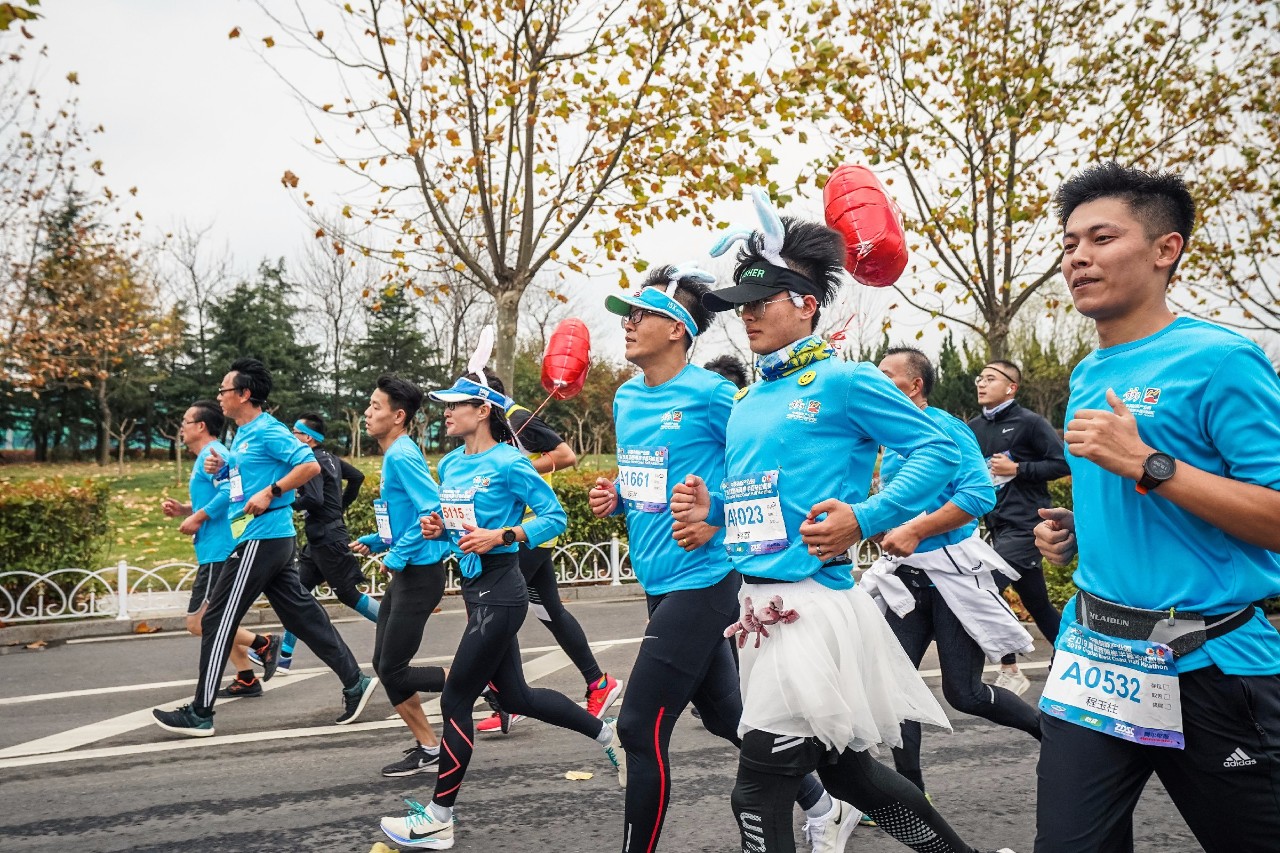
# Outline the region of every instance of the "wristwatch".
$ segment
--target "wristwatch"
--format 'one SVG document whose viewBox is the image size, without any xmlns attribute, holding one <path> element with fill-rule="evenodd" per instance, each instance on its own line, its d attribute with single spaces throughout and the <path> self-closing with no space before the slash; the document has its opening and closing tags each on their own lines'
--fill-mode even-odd
<svg viewBox="0 0 1280 853">
<path fill-rule="evenodd" d="M 503 528 L 502 541 L 503 545 L 511 545 L 516 543 L 517 537 L 515 530 L 511 527 Z"/>
<path fill-rule="evenodd" d="M 1143 462 L 1143 473 L 1135 488 L 1141 494 L 1146 494 L 1173 477 L 1176 471 L 1176 462 L 1173 457 L 1165 453 L 1157 451 L 1148 456 Z"/>
<path fill-rule="evenodd" d="M 280 497 L 283 493 L 283 492 L 278 483 L 271 483 L 270 490 L 273 497 Z"/>
</svg>

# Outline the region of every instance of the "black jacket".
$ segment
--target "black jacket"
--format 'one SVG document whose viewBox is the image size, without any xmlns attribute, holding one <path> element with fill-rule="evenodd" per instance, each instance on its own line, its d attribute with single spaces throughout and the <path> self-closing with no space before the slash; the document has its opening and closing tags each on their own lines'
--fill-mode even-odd
<svg viewBox="0 0 1280 853">
<path fill-rule="evenodd" d="M 1052 506 L 1047 486 L 1050 481 L 1069 475 L 1069 469 L 1065 460 L 1062 440 L 1046 419 L 1014 402 L 990 419 L 982 414 L 968 422 L 985 459 L 1006 451 L 1018 466 L 1018 473 L 1015 478 L 997 489 L 996 507 L 984 517 L 988 529 L 995 532 L 1008 528 L 1030 531 L 1041 520 L 1036 510 Z"/>
<path fill-rule="evenodd" d="M 305 513 L 304 527 L 309 542 L 318 543 L 340 537 L 344 539 L 348 536 L 342 523 L 344 511 L 355 499 L 365 478 L 363 472 L 320 447 L 315 447 L 313 451 L 322 471 L 299 488 L 294 508 Z M 347 483 L 346 488 L 341 484 L 344 479 Z"/>
</svg>

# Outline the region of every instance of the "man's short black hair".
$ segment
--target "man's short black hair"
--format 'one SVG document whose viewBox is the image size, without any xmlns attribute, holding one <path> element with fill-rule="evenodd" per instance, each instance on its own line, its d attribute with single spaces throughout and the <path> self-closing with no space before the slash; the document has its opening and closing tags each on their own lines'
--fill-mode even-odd
<svg viewBox="0 0 1280 853">
<path fill-rule="evenodd" d="M 913 376 L 922 380 L 922 395 L 927 401 L 936 383 L 936 372 L 932 362 L 927 355 L 917 348 L 908 346 L 889 347 L 885 353 L 885 357 L 900 355 L 905 356 Z"/>
<path fill-rule="evenodd" d="M 992 358 L 983 369 L 984 371 L 988 367 L 995 369 L 998 373 L 1003 373 L 1008 380 L 1016 385 L 1022 385 L 1022 368 L 1007 359 L 999 358 Z"/>
<path fill-rule="evenodd" d="M 264 406 L 273 386 L 273 380 L 270 372 L 262 362 L 257 359 L 247 357 L 238 359 L 232 363 L 229 370 L 236 373 L 232 387 L 238 391 L 247 390 L 251 391 L 249 401 L 260 408 Z"/>
<path fill-rule="evenodd" d="M 1061 225 L 1064 229 L 1071 214 L 1079 205 L 1104 198 L 1122 199 L 1143 225 L 1144 233 L 1148 240 L 1154 240 L 1164 234 L 1177 231 L 1183 238 L 1183 253 L 1189 242 L 1196 215 L 1195 203 L 1182 177 L 1172 172 L 1149 172 L 1133 167 L 1126 167 L 1114 161 L 1108 161 L 1087 168 L 1068 179 L 1058 190 L 1054 197 Z M 1181 254 L 1169 271 L 1171 278 L 1181 259 Z"/>
<path fill-rule="evenodd" d="M 322 436 L 327 435 L 325 422 L 323 418 L 319 413 L 313 412 L 306 412 L 299 415 L 297 419 Z"/>
<path fill-rule="evenodd" d="M 383 392 L 387 397 L 393 410 L 400 410 L 405 412 L 404 425 L 407 429 L 421 407 L 424 396 L 420 388 L 413 382 L 393 374 L 383 374 L 376 380 L 376 389 Z"/>
<path fill-rule="evenodd" d="M 820 223 L 781 216 L 785 232 L 781 255 L 789 268 L 808 279 L 820 288 L 821 296 L 817 299 L 819 308 L 830 304 L 845 279 L 844 265 L 846 254 L 844 238 L 840 233 Z M 758 234 L 749 239 L 739 251 L 734 276 L 736 282 L 745 269 L 755 263 L 766 260 L 761 253 Z M 820 309 L 812 317 L 812 328 L 816 328 L 820 317 Z"/>
<path fill-rule="evenodd" d="M 713 319 L 711 312 L 703 305 L 702 296 L 711 290 L 706 284 L 689 277 L 680 278 L 673 298 L 690 313 L 699 335 L 706 332 Z M 653 270 L 644 281 L 644 287 L 652 286 L 666 291 L 671 275 L 675 268 L 671 265 L 666 265 Z M 687 331 L 684 343 L 686 352 L 692 345 L 694 336 Z"/>
<path fill-rule="evenodd" d="M 746 368 L 740 360 L 733 356 L 725 354 L 717 357 L 705 363 L 704 368 L 720 375 L 734 384 L 737 388 L 742 388 L 749 384 L 749 379 Z"/>
<path fill-rule="evenodd" d="M 208 434 L 214 438 L 219 438 L 224 430 L 226 420 L 218 403 L 210 400 L 200 400 L 191 404 L 191 408 L 195 409 L 193 420 L 198 423 L 203 423 L 206 427 Z"/>
</svg>

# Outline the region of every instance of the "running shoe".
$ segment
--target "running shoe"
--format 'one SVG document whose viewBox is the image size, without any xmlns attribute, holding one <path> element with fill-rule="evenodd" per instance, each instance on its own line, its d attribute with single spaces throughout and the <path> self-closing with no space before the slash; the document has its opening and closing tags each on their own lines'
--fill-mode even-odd
<svg viewBox="0 0 1280 853">
<path fill-rule="evenodd" d="M 438 770 L 439 764 L 439 752 L 431 753 L 420 745 L 415 743 L 414 747 L 404 750 L 404 758 L 383 768 L 381 772 L 384 777 L 400 777 L 414 775 L 432 770 Z"/>
<path fill-rule="evenodd" d="M 1011 672 L 1001 668 L 994 686 L 1008 690 L 1019 696 L 1025 693 L 1030 688 L 1030 681 L 1020 670 Z"/>
<path fill-rule="evenodd" d="M 613 738 L 610 745 L 603 747 L 606 756 L 618 773 L 619 786 L 625 789 L 627 782 L 627 769 L 625 752 L 620 742 L 616 717 L 606 717 L 603 721 L 613 732 Z"/>
<path fill-rule="evenodd" d="M 343 689 L 343 695 L 344 711 L 334 722 L 339 725 L 351 723 L 361 715 L 379 682 L 377 677 L 361 675 L 359 682 L 352 687 Z"/>
<path fill-rule="evenodd" d="M 431 816 L 427 807 L 413 800 L 405 800 L 411 809 L 406 817 L 383 817 L 380 823 L 382 831 L 395 842 L 404 846 L 428 849 L 451 849 L 454 845 L 454 821 L 441 822 Z"/>
<path fill-rule="evenodd" d="M 271 679 L 277 671 L 280 659 L 280 654 L 283 636 L 277 634 L 267 634 L 268 645 L 259 654 L 260 662 L 263 669 L 262 680 L 266 681 Z"/>
<path fill-rule="evenodd" d="M 476 727 L 478 732 L 488 734 L 500 732 L 504 734 L 509 733 L 512 723 L 521 718 L 519 715 L 511 715 L 502 709 L 495 693 L 487 687 L 481 694 L 493 713 L 490 717 L 480 722 Z"/>
<path fill-rule="evenodd" d="M 601 680 L 586 690 L 586 710 L 595 717 L 602 718 L 606 710 L 618 699 L 622 692 L 624 683 L 605 673 Z"/>
<path fill-rule="evenodd" d="M 803 826 L 805 837 L 814 853 L 843 853 L 849 838 L 857 824 L 861 813 L 851 805 L 833 797 L 833 806 L 828 814 L 821 818 L 809 818 Z"/>
<path fill-rule="evenodd" d="M 264 693 L 261 680 L 255 676 L 249 681 L 244 681 L 238 675 L 228 686 L 219 690 L 217 695 L 222 698 L 243 698 L 261 697 Z"/>
<path fill-rule="evenodd" d="M 288 675 L 291 669 L 292 655 L 286 655 L 282 653 L 278 659 L 277 668 L 274 675 Z M 262 666 L 262 659 L 257 652 L 250 650 L 248 656 L 251 662 L 260 667 Z"/>
<path fill-rule="evenodd" d="M 153 715 L 158 726 L 167 731 L 191 737 L 209 737 L 215 734 L 212 715 L 204 716 L 197 713 L 189 703 L 174 710 L 167 710 L 153 709 Z"/>
</svg>

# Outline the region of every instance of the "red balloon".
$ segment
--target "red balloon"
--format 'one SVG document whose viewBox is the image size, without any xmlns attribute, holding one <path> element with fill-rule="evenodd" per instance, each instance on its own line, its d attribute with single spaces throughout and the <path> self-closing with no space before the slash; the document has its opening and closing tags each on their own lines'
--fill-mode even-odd
<svg viewBox="0 0 1280 853">
<path fill-rule="evenodd" d="M 908 254 L 901 213 L 883 185 L 867 167 L 845 164 L 836 168 L 823 189 L 826 223 L 844 236 L 846 243 L 846 269 L 862 284 L 875 287 L 891 286 L 905 270 Z"/>
<path fill-rule="evenodd" d="M 590 358 L 590 335 L 587 327 L 581 319 L 567 318 L 559 323 L 548 341 L 542 362 L 541 383 L 545 390 L 556 399 L 563 400 L 571 398 L 580 392 L 586 380 Z"/>
</svg>

